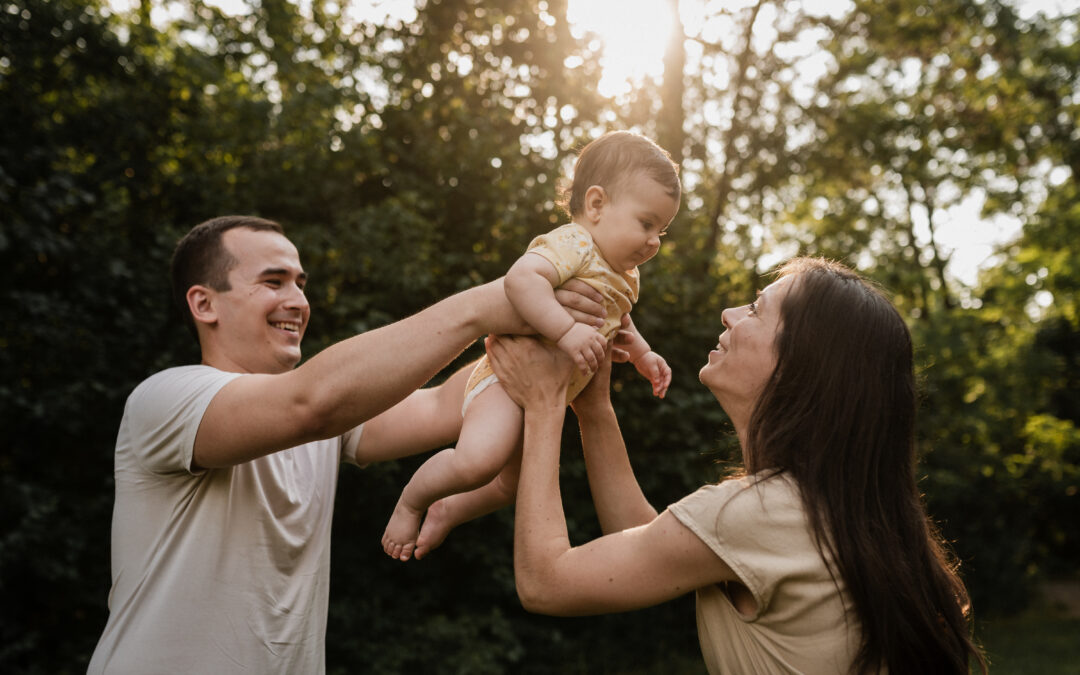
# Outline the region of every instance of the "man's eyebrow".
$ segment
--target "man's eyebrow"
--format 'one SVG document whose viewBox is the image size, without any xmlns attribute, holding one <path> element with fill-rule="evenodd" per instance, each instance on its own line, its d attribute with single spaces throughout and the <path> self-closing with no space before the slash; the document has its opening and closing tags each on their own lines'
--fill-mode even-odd
<svg viewBox="0 0 1080 675">
<path fill-rule="evenodd" d="M 289 270 L 285 268 L 267 268 L 261 271 L 260 276 L 286 276 L 290 274 Z M 309 278 L 306 272 L 301 271 L 297 276 L 298 279 L 306 281 Z"/>
</svg>

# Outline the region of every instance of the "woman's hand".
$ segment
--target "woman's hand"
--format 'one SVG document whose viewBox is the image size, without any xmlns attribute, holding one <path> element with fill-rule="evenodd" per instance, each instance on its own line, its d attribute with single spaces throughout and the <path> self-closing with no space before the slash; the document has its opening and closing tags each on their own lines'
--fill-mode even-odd
<svg viewBox="0 0 1080 675">
<path fill-rule="evenodd" d="M 629 329 L 631 322 L 629 313 L 624 313 L 621 318 L 621 328 L 617 331 L 612 343 L 611 358 L 612 362 L 617 363 L 625 363 L 631 361 L 631 357 L 626 347 L 634 342 L 634 338 L 633 332 Z"/>
<path fill-rule="evenodd" d="M 546 407 L 564 408 L 567 387 L 574 363 L 560 350 L 553 346 L 548 346 L 533 338 L 513 336 L 489 336 L 484 343 L 493 369 L 501 385 L 512 400 L 524 409 Z"/>
</svg>

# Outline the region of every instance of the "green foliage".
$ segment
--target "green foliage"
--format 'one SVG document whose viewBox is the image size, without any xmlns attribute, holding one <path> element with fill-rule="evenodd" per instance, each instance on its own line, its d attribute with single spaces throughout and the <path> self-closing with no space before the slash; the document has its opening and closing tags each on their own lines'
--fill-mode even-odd
<svg viewBox="0 0 1080 675">
<path fill-rule="evenodd" d="M 150 25 L 150 1 L 129 14 L 114 14 L 103 1 L 0 0 L 0 367 L 0 422 L 8 439 L 0 453 L 0 666 L 4 672 L 81 672 L 106 621 L 112 445 L 127 393 L 150 372 L 199 358 L 189 336 L 168 313 L 166 268 L 175 238 L 203 218 L 250 212 L 280 220 L 302 252 L 313 310 L 306 353 L 405 316 L 453 292 L 501 275 L 530 239 L 564 218 L 555 207 L 556 186 L 575 148 L 609 123 L 672 137 L 688 185 L 681 211 L 661 254 L 643 270 L 644 290 L 634 321 L 674 370 L 672 389 L 661 402 L 629 366 L 615 368 L 615 403 L 646 495 L 662 508 L 740 460 L 725 415 L 696 377 L 721 328 L 721 310 L 749 300 L 772 262 L 796 251 L 845 258 L 888 286 L 911 321 L 924 393 L 920 431 L 926 501 L 959 555 L 979 613 L 1022 607 L 1031 581 L 1074 569 L 1080 543 L 1076 520 L 1080 457 L 1080 263 L 1069 246 L 1080 236 L 1077 46 L 1065 39 L 1076 17 L 1021 21 L 1007 5 L 956 0 L 930 7 L 913 0 L 859 2 L 853 14 L 836 20 L 810 17 L 774 1 L 714 12 L 686 32 L 682 89 L 646 82 L 626 100 L 601 99 L 596 49 L 569 33 L 563 1 L 428 0 L 413 21 L 374 26 L 349 18 L 347 3 L 265 0 L 238 18 L 197 0 L 180 1 L 169 25 Z M 397 494 L 422 457 L 343 473 L 337 499 L 328 655 L 329 672 L 572 673 L 667 673 L 672 654 L 697 655 L 692 598 L 621 616 L 557 619 L 526 614 L 517 601 L 511 573 L 512 509 L 466 524 L 426 561 L 398 565 L 377 544 Z M 962 288 L 943 274 L 949 258 L 931 237 L 949 204 L 984 193 L 987 213 L 1021 218 L 1024 235 L 1002 248 L 976 288 Z M 598 536 L 572 416 L 564 435 L 563 484 L 572 540 Z M 800 34 L 822 38 L 834 66 L 811 98 L 796 94 L 800 59 L 788 50 Z M 746 40 L 759 16 L 772 16 L 772 40 Z"/>
<path fill-rule="evenodd" d="M 1003 675 L 1077 675 L 1080 671 L 1080 648 L 1077 643 L 1076 636 L 1080 630 L 1080 619 L 1059 617 L 1041 611 L 985 622 L 979 636 L 985 646 L 993 673 Z"/>
</svg>

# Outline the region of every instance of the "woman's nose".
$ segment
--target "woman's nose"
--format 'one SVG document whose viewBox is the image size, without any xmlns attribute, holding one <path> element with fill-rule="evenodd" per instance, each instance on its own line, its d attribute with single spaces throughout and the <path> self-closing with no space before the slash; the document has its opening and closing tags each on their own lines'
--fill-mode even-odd
<svg viewBox="0 0 1080 675">
<path fill-rule="evenodd" d="M 728 308 L 723 310 L 721 316 L 722 321 L 722 325 L 726 328 L 731 328 L 731 324 L 733 308 Z"/>
</svg>

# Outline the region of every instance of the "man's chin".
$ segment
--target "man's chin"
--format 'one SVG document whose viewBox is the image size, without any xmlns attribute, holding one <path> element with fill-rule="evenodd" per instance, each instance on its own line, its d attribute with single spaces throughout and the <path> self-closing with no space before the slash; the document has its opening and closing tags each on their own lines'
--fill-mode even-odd
<svg viewBox="0 0 1080 675">
<path fill-rule="evenodd" d="M 282 372 L 290 370 L 296 367 L 302 359 L 302 355 L 300 349 L 296 349 L 283 353 L 278 360 L 278 361 L 282 368 Z"/>
</svg>

